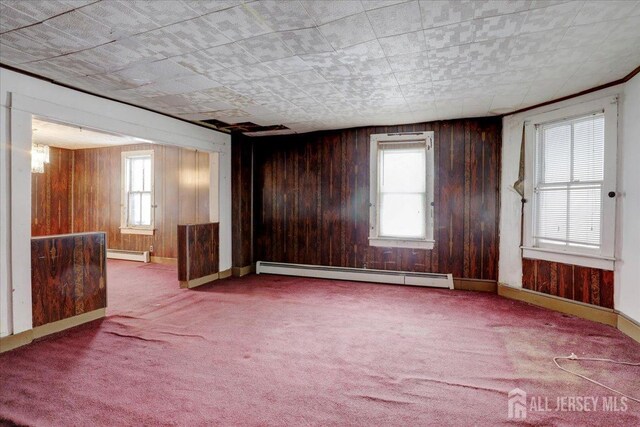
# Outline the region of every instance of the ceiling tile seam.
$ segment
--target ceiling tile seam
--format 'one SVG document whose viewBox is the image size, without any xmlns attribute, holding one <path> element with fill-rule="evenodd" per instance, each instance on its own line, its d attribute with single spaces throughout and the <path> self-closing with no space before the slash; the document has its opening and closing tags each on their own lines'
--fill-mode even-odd
<svg viewBox="0 0 640 427">
<path fill-rule="evenodd" d="M 77 7 L 57 14 L 49 17 L 41 21 L 20 27 L 9 30 L 4 32 L 0 32 L 0 35 L 11 33 L 11 32 L 27 28 L 44 23 L 47 21 L 74 11 L 78 11 L 84 7 L 92 5 L 100 2 L 102 0 L 95 0 L 94 2 Z M 5 6 L 19 13 L 24 13 L 14 8 L 9 4 L 5 4 Z M 66 33 L 64 34 L 75 37 L 71 35 Z"/>
</svg>

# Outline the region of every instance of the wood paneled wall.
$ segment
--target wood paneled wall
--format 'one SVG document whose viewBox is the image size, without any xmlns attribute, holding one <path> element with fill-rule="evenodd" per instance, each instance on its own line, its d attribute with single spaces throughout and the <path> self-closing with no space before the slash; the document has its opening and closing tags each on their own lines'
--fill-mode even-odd
<svg viewBox="0 0 640 427">
<path fill-rule="evenodd" d="M 39 326 L 106 307 L 106 237 L 104 233 L 85 233 L 78 234 L 32 238 L 31 245 L 33 327 Z"/>
<path fill-rule="evenodd" d="M 71 176 L 73 160 L 73 151 L 60 148 L 50 147 L 50 163 L 44 165 L 44 173 L 31 173 L 31 180 L 32 217 L 31 226 L 31 236 L 38 236 L 69 233 L 71 229 Z"/>
<path fill-rule="evenodd" d="M 501 135 L 501 120 L 497 118 L 480 118 L 384 127 L 370 127 L 287 136 L 252 139 L 254 151 L 254 230 L 255 260 L 428 272 L 452 273 L 454 277 L 497 280 L 498 250 L 498 218 Z M 368 242 L 369 210 L 369 153 L 370 135 L 376 133 L 430 131 L 435 131 L 435 246 L 433 250 L 421 250 L 369 247 Z"/>
<path fill-rule="evenodd" d="M 219 268 L 219 227 L 218 223 L 207 223 L 201 224 L 178 225 L 178 279 L 185 282 L 211 275 L 218 272 Z"/>
<path fill-rule="evenodd" d="M 209 222 L 209 153 L 175 147 L 149 144 L 134 145 L 78 150 L 74 150 L 73 221 L 73 232 L 95 231 L 99 230 L 107 233 L 108 245 L 109 249 L 136 250 L 149 250 L 152 244 L 154 248 L 152 256 L 177 258 L 177 224 Z M 155 231 L 154 236 L 126 234 L 120 233 L 121 209 L 121 152 L 126 151 L 154 149 L 154 179 L 155 209 Z"/>
<path fill-rule="evenodd" d="M 614 272 L 600 269 L 577 266 L 542 260 L 525 259 L 523 261 L 523 287 L 527 289 L 586 303 L 613 309 L 614 287 Z"/>
<path fill-rule="evenodd" d="M 252 139 L 239 134 L 232 137 L 232 234 L 233 238 L 232 253 L 232 266 L 240 268 L 252 265 L 252 226 L 252 164 L 253 156 Z"/>
</svg>

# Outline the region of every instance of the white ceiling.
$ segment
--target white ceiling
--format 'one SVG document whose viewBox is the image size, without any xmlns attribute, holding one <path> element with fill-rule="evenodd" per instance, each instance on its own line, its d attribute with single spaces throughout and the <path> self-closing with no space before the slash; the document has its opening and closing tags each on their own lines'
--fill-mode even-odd
<svg viewBox="0 0 640 427">
<path fill-rule="evenodd" d="M 0 62 L 79 88 L 194 121 L 212 119 L 233 123 L 250 121 L 262 125 L 284 124 L 294 132 L 368 125 L 395 124 L 506 113 L 617 80 L 640 65 L 640 0 L 594 1 L 513 0 L 509 1 L 303 0 L 182 0 L 127 1 L 105 0 L 0 0 Z"/>
<path fill-rule="evenodd" d="M 117 135 L 71 125 L 57 123 L 34 118 L 32 121 L 32 140 L 34 143 L 75 150 L 76 149 L 82 149 L 146 143 L 151 142 L 133 137 Z"/>
</svg>

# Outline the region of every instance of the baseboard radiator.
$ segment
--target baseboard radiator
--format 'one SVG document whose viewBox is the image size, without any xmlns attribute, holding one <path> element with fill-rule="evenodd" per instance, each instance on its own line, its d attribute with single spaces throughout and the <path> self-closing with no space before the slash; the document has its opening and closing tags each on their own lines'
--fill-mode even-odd
<svg viewBox="0 0 640 427">
<path fill-rule="evenodd" d="M 114 249 L 107 249 L 107 258 L 112 259 L 116 259 L 133 261 L 137 261 L 146 263 L 150 262 L 150 256 L 149 251 L 134 251 Z"/>
<path fill-rule="evenodd" d="M 425 273 L 421 273 L 401 271 L 379 270 L 344 267 L 321 266 L 311 265 L 258 261 L 256 264 L 256 274 L 272 274 L 342 280 L 370 282 L 403 285 L 421 286 L 454 289 L 452 274 Z"/>
</svg>

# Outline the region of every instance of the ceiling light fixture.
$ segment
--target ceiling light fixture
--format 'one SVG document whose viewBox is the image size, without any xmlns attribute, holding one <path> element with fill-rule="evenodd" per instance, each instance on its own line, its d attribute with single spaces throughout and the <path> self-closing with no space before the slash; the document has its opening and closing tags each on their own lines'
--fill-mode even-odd
<svg viewBox="0 0 640 427">
<path fill-rule="evenodd" d="M 49 146 L 40 144 L 32 144 L 31 157 L 31 173 L 44 173 L 44 164 L 50 162 Z"/>
</svg>

